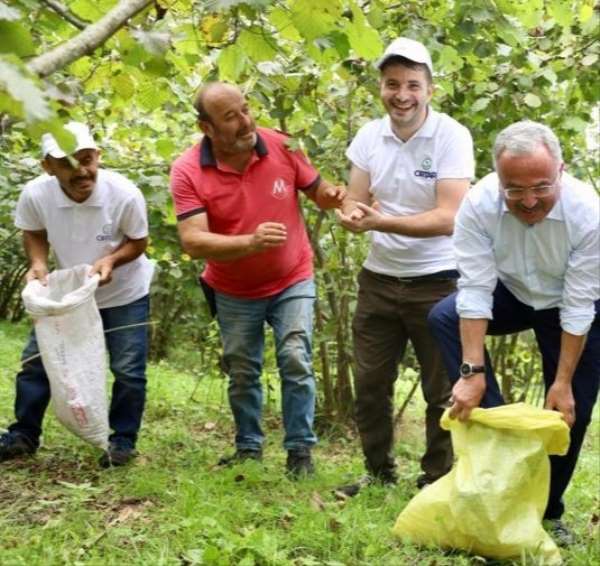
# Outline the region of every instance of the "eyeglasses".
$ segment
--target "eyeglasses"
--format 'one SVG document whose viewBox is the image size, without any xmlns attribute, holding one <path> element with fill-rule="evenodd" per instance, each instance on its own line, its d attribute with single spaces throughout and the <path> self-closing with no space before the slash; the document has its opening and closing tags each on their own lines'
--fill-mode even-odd
<svg viewBox="0 0 600 566">
<path fill-rule="evenodd" d="M 550 195 L 555 191 L 557 182 L 560 178 L 561 172 L 559 171 L 555 179 L 551 184 L 532 187 L 510 187 L 512 186 L 503 187 L 503 192 L 508 200 L 521 200 L 530 192 L 537 198 L 542 198 Z"/>
</svg>

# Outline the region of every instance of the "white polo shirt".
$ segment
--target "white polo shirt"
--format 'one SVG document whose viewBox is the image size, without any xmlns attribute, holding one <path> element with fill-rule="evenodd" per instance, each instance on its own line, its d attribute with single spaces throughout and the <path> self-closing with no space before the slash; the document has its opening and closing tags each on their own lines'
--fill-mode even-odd
<svg viewBox="0 0 600 566">
<path fill-rule="evenodd" d="M 18 229 L 32 231 L 45 230 L 59 268 L 67 268 L 80 264 L 92 264 L 98 259 L 110 254 L 120 245 L 124 238 L 139 239 L 149 236 L 145 201 L 139 189 L 130 181 L 118 173 L 99 169 L 96 186 L 86 201 L 78 203 L 68 198 L 60 187 L 56 177 L 44 174 L 26 184 L 17 203 L 15 224 Z M 96 290 L 96 301 L 100 309 L 128 304 L 148 294 L 154 266 L 143 253 L 135 260 L 114 269 L 112 281 Z"/>
<path fill-rule="evenodd" d="M 393 134 L 389 116 L 369 122 L 361 128 L 348 148 L 346 154 L 353 164 L 370 175 L 372 200 L 378 201 L 384 214 L 396 216 L 412 215 L 429 211 L 436 207 L 436 181 L 444 179 L 472 179 L 474 175 L 473 142 L 469 131 L 452 118 L 429 107 L 424 125 L 406 143 Z M 400 277 L 419 276 L 455 268 L 451 236 L 420 238 L 375 231 L 370 231 L 371 247 L 364 266 L 373 272 Z"/>
</svg>

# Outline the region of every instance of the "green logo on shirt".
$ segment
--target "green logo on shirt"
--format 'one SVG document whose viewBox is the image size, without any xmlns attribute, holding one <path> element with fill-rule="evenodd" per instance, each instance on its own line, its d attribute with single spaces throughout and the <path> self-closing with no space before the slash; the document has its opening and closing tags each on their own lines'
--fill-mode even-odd
<svg viewBox="0 0 600 566">
<path fill-rule="evenodd" d="M 421 166 L 423 170 L 428 171 L 431 169 L 432 165 L 432 159 L 428 157 L 427 157 L 423 159 Z"/>
</svg>

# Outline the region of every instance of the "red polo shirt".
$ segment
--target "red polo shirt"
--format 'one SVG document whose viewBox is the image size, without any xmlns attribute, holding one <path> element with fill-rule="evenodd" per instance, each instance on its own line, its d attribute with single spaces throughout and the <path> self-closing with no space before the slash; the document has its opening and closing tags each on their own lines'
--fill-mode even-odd
<svg viewBox="0 0 600 566">
<path fill-rule="evenodd" d="M 242 173 L 216 161 L 209 138 L 205 136 L 200 143 L 187 150 L 174 163 L 171 170 L 171 188 L 178 221 L 198 213 L 207 213 L 210 232 L 228 235 L 252 234 L 260 223 L 277 222 L 285 224 L 287 231 L 287 240 L 282 246 L 228 262 L 208 260 L 202 276 L 211 287 L 222 293 L 247 298 L 260 298 L 277 294 L 295 283 L 313 276 L 312 252 L 300 212 L 298 191 L 309 189 L 320 181 L 319 174 L 300 151 L 292 151 L 285 144 L 286 136 L 273 130 L 257 128 L 257 142 L 250 163 Z"/>
</svg>

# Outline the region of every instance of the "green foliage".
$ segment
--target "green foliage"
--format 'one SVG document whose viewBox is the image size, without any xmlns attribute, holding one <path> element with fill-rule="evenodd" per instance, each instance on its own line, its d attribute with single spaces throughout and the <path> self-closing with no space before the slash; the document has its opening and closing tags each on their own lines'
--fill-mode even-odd
<svg viewBox="0 0 600 566">
<path fill-rule="evenodd" d="M 203 308 L 194 274 L 202 267 L 180 253 L 167 187 L 171 161 L 197 138 L 191 100 L 194 89 L 202 82 L 219 78 L 239 83 L 247 92 L 259 124 L 288 131 L 296 145 L 304 149 L 326 179 L 344 181 L 348 167 L 343 152 L 361 124 L 382 114 L 374 62 L 389 41 L 400 34 L 422 40 L 432 52 L 436 87 L 433 104 L 469 127 L 475 140 L 478 177 L 490 171 L 492 141 L 499 130 L 520 118 L 543 120 L 559 134 L 571 172 L 594 183 L 594 155 L 589 154 L 586 144 L 598 98 L 597 73 L 600 45 L 597 38 L 599 12 L 591 0 L 560 1 L 480 0 L 465 2 L 407 0 L 399 10 L 395 1 L 315 0 L 249 1 L 229 0 L 157 2 L 130 21 L 94 51 L 58 71 L 43 82 L 26 71 L 31 58 L 50 51 L 59 43 L 77 36 L 79 30 L 44 4 L 30 0 L 14 0 L 10 7 L 0 2 L 0 24 L 4 30 L 0 58 L 0 107 L 4 134 L 0 142 L 0 211 L 3 234 L 10 234 L 10 214 L 21 183 L 40 172 L 36 167 L 18 165 L 25 156 L 36 156 L 39 133 L 48 129 L 63 137 L 61 125 L 70 118 L 90 122 L 104 151 L 104 165 L 118 169 L 140 185 L 149 203 L 152 242 L 149 254 L 158 264 L 153 315 L 157 321 L 152 350 L 155 357 L 164 356 L 184 339 L 191 340 L 209 365 L 217 363 L 218 349 L 214 328 Z M 319 298 L 316 316 L 315 362 L 321 381 L 322 409 L 327 416 L 351 412 L 351 350 L 349 326 L 355 299 L 354 277 L 365 254 L 366 240 L 339 230 L 331 218 L 306 202 L 304 211 L 316 258 Z M 116 5 L 115 0 L 75 0 L 64 4 L 80 19 L 93 23 Z M 13 255 L 0 256 L 0 282 L 8 275 Z M 504 354 L 508 370 L 520 371 L 515 352 Z M 16 238 L 3 243 L 3 253 L 19 254 Z M 527 388 L 518 375 L 513 382 Z"/>
<path fill-rule="evenodd" d="M 2 57 L 0 61 L 0 79 L 4 92 L 0 91 L 0 110 L 19 117 L 23 116 L 31 121 L 40 121 L 49 117 L 50 109 L 43 93 L 37 86 L 33 80 L 26 75 L 24 71 L 19 68 L 20 62 L 11 57 Z"/>
<path fill-rule="evenodd" d="M 147 404 L 139 444 L 140 456 L 128 469 L 100 470 L 96 464 L 98 453 L 62 428 L 49 411 L 44 423 L 44 442 L 35 459 L 0 463 L 0 552 L 2 565 L 144 565 L 366 566 L 421 566 L 472 566 L 484 563 L 484 559 L 435 549 L 421 549 L 399 543 L 390 534 L 396 517 L 416 491 L 414 484 L 423 447 L 423 401 L 415 397 L 402 421 L 396 445 L 401 481 L 395 489 L 374 486 L 350 500 L 337 501 L 332 489 L 355 480 L 364 471 L 358 439 L 346 428 L 335 438 L 323 436 L 315 450 L 317 477 L 296 483 L 285 478 L 278 394 L 274 394 L 265 411 L 264 427 L 268 440 L 263 464 L 251 462 L 228 469 L 215 468 L 218 457 L 232 449 L 233 428 L 223 389 L 224 380 L 214 375 L 205 376 L 197 389 L 193 376 L 163 363 L 150 365 Z M 597 483 L 599 421 L 595 416 L 566 499 L 566 520 L 578 536 L 578 544 L 562 554 L 566 564 L 590 566 L 598 564 L 597 490 L 589 488 Z M 26 326 L 0 322 L 0 426 L 11 421 L 14 395 L 14 376 L 27 330 Z M 505 566 L 532 565 L 526 560 Z"/>
</svg>

